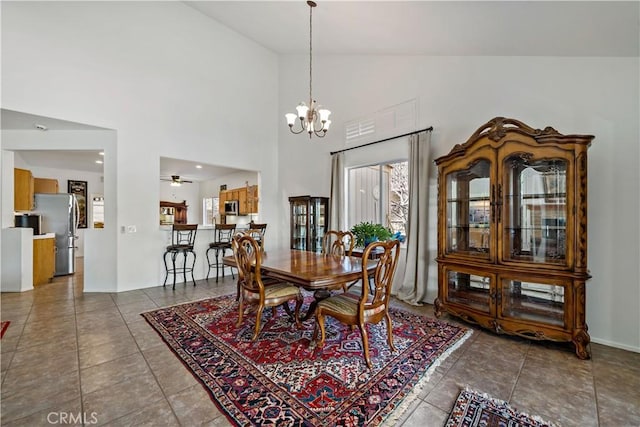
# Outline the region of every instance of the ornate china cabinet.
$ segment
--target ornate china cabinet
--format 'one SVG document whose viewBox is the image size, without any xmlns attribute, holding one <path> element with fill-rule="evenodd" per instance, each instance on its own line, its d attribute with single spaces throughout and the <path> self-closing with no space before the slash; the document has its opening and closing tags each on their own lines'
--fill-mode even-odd
<svg viewBox="0 0 640 427">
<path fill-rule="evenodd" d="M 289 197 L 290 207 L 290 219 L 291 235 L 290 248 L 294 249 L 318 252 L 322 251 L 322 243 L 323 237 L 328 228 L 329 202 L 329 198 L 325 197 L 299 196 L 294 197 Z"/>
<path fill-rule="evenodd" d="M 438 170 L 438 296 L 434 303 L 436 317 L 445 312 L 494 331 L 539 340 L 572 341 L 579 359 L 590 358 L 588 347 L 590 341 L 585 316 L 585 283 L 590 277 L 587 267 L 587 151 L 594 137 L 589 135 L 563 135 L 551 127 L 539 130 L 513 119 L 496 117 L 482 126 L 462 145 L 457 145 L 446 155 L 435 160 Z"/>
</svg>

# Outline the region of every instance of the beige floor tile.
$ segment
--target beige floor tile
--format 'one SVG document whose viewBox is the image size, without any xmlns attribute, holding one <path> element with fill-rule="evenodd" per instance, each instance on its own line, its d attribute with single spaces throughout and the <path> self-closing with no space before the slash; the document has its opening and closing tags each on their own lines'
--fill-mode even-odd
<svg viewBox="0 0 640 427">
<path fill-rule="evenodd" d="M 90 414 L 83 414 L 81 407 L 81 399 L 78 397 L 69 401 L 60 403 L 55 406 L 49 407 L 29 415 L 25 417 L 9 421 L 2 420 L 2 427 L 28 427 L 58 425 L 71 426 L 83 426 L 83 421 L 90 422 L 94 420 Z"/>
<path fill-rule="evenodd" d="M 202 387 L 195 378 L 192 373 L 175 355 L 165 344 L 164 346 L 152 347 L 151 349 L 144 351 L 144 357 L 154 373 L 158 382 L 166 395 L 172 395 L 180 392 L 195 385 Z"/>
<path fill-rule="evenodd" d="M 2 420 L 3 423 L 28 416 L 44 410 L 48 408 L 53 408 L 50 410 L 65 410 L 65 403 L 80 397 L 79 376 L 77 372 L 71 372 L 64 375 L 58 375 L 54 382 L 49 381 L 40 384 L 34 387 L 21 387 L 17 389 L 2 386 L 1 408 Z"/>
<path fill-rule="evenodd" d="M 116 419 L 109 422 L 109 426 L 114 427 L 177 427 L 181 425 L 173 412 L 171 407 L 166 400 L 161 400 L 139 410 Z"/>
<path fill-rule="evenodd" d="M 107 423 L 151 405 L 163 400 L 164 397 L 153 375 L 149 374 L 143 374 L 104 388 L 88 393 L 83 393 L 82 397 L 84 411 L 89 413 L 95 412 L 99 420 L 99 424 Z"/>
<path fill-rule="evenodd" d="M 168 396 L 168 400 L 182 425 L 198 425 L 210 422 L 221 415 L 220 413 L 208 394 L 200 384 L 197 384 L 176 394 Z"/>
<path fill-rule="evenodd" d="M 442 410 L 425 402 L 420 402 L 410 415 L 406 420 L 401 420 L 401 422 L 393 425 L 400 425 L 403 427 L 412 427 L 443 426 L 448 416 L 448 412 Z M 386 422 L 385 425 L 389 425 Z"/>
<path fill-rule="evenodd" d="M 129 335 L 116 338 L 116 339 L 89 347 L 80 347 L 79 353 L 80 367 L 82 369 L 95 365 L 117 359 L 124 356 L 139 352 L 139 350 L 133 338 Z"/>
<path fill-rule="evenodd" d="M 83 393 L 90 393 L 122 382 L 126 382 L 137 376 L 151 374 L 149 367 L 143 356 L 138 352 L 132 354 L 82 369 L 80 373 L 82 380 L 81 388 Z"/>
</svg>

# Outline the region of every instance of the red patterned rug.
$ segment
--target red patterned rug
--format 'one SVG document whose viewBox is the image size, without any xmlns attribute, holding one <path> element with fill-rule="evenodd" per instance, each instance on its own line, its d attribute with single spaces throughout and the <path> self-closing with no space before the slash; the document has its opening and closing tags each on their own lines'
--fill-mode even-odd
<svg viewBox="0 0 640 427">
<path fill-rule="evenodd" d="M 374 367 L 371 371 L 367 368 L 362 355 L 362 343 L 358 329 L 353 330 L 331 318 L 326 318 L 326 340 L 323 349 L 310 345 L 314 322 L 309 319 L 299 331 L 280 307 L 274 320 L 269 309 L 263 315 L 263 328 L 256 342 L 251 341 L 255 320 L 250 316 L 245 317 L 244 324 L 237 329 L 237 301 L 230 295 L 158 309 L 142 314 L 207 390 L 216 404 L 232 423 L 239 425 L 318 426 L 374 426 L 399 417 L 411 400 L 406 397 L 419 393 L 421 381 L 426 381 L 431 371 L 471 334 L 471 330 L 396 309 L 391 310 L 394 332 L 395 353 L 390 352 L 386 339 L 386 324 L 368 325 L 371 357 Z"/>
<path fill-rule="evenodd" d="M 0 339 L 3 337 L 10 324 L 10 321 L 4 321 L 0 322 Z"/>
<path fill-rule="evenodd" d="M 444 427 L 470 427 L 493 426 L 534 427 L 557 427 L 556 424 L 542 420 L 540 417 L 530 415 L 518 411 L 512 407 L 506 402 L 469 389 L 463 389 L 460 393 L 454 405 L 454 407 Z"/>
</svg>

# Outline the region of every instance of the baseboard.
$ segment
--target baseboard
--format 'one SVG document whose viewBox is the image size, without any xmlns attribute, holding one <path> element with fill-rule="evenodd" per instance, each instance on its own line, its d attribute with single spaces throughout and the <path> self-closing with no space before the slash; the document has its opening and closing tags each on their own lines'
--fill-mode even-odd
<svg viewBox="0 0 640 427">
<path fill-rule="evenodd" d="M 591 342 L 608 346 L 621 349 L 638 353 L 640 353 L 640 347 L 636 347 L 627 345 L 612 341 L 594 338 L 592 336 L 591 341 Z"/>
</svg>

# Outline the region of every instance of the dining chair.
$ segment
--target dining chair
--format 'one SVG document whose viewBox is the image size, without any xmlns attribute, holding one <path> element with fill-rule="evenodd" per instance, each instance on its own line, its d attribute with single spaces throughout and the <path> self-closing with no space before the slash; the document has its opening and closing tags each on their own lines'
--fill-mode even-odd
<svg viewBox="0 0 640 427">
<path fill-rule="evenodd" d="M 236 224 L 216 224 L 214 232 L 214 242 L 209 243 L 209 247 L 206 252 L 206 255 L 208 267 L 206 278 L 208 280 L 211 268 L 215 266 L 216 272 L 216 282 L 218 282 L 220 268 L 222 271 L 222 276 L 224 279 L 224 270 L 225 266 L 220 264 L 220 253 L 224 258 L 227 250 L 231 250 L 231 241 L 236 229 Z M 209 253 L 213 250 L 214 251 L 215 261 L 215 265 L 210 259 Z M 233 269 L 230 268 L 232 275 L 234 278 Z"/>
<path fill-rule="evenodd" d="M 367 330 L 366 324 L 378 324 L 382 319 L 386 319 L 388 344 L 392 351 L 396 351 L 393 342 L 393 334 L 391 318 L 389 314 L 389 301 L 392 284 L 399 256 L 400 241 L 395 240 L 371 243 L 364 251 L 362 259 L 363 265 L 367 264 L 376 248 L 381 248 L 382 252 L 376 262 L 375 270 L 371 273 L 373 289 L 369 291 L 369 286 L 362 285 L 360 295 L 355 295 L 351 293 L 345 293 L 331 296 L 318 302 L 315 313 L 316 321 L 312 341 L 316 341 L 318 330 L 320 331 L 320 340 L 317 347 L 323 347 L 325 339 L 325 316 L 330 316 L 345 324 L 358 326 L 362 337 L 365 361 L 368 367 L 372 369 L 372 363 L 370 357 Z M 370 274 L 367 269 L 363 267 L 362 278 L 362 284 L 369 283 Z"/>
<path fill-rule="evenodd" d="M 287 282 L 280 281 L 266 286 L 263 281 L 261 274 L 262 251 L 255 239 L 249 235 L 244 234 L 235 236 L 232 241 L 233 252 L 238 269 L 238 280 L 240 291 L 237 327 L 241 326 L 243 319 L 245 304 L 257 305 L 255 327 L 252 340 L 256 340 L 259 334 L 262 313 L 265 308 L 272 307 L 275 316 L 275 308 L 282 305 L 284 309 L 295 322 L 297 327 L 301 327 L 299 316 L 301 306 L 304 299 L 299 288 Z M 291 313 L 288 302 L 292 300 L 296 301 L 295 312 Z"/>
<path fill-rule="evenodd" d="M 350 231 L 330 230 L 325 233 L 322 242 L 322 254 L 330 254 L 351 256 L 355 245 L 355 235 Z"/>
<path fill-rule="evenodd" d="M 163 259 L 166 272 L 166 276 L 163 285 L 164 287 L 170 274 L 173 274 L 173 289 L 175 289 L 176 277 L 177 273 L 182 273 L 184 283 L 187 283 L 186 273 L 190 271 L 194 287 L 196 284 L 193 274 L 196 259 L 196 254 L 194 250 L 195 239 L 197 230 L 197 224 L 174 224 L 172 228 L 172 240 L 171 244 L 167 246 L 163 255 Z M 179 254 L 183 254 L 183 262 L 182 266 L 176 266 L 176 260 Z M 193 254 L 193 261 L 190 267 L 188 265 L 188 255 Z M 171 269 L 167 263 L 167 256 L 171 257 Z"/>
<path fill-rule="evenodd" d="M 250 236 L 255 240 L 259 247 L 262 252 L 264 252 L 264 231 L 266 228 L 266 224 L 254 224 L 252 221 L 249 226 L 250 228 L 236 233 L 236 236 L 246 235 Z M 263 283 L 266 285 L 272 284 L 274 282 L 280 282 L 269 278 L 263 278 Z M 237 285 L 236 300 L 239 300 L 241 288 L 240 282 L 238 279 Z M 252 225 L 264 226 L 259 228 L 251 228 Z"/>
<path fill-rule="evenodd" d="M 322 253 L 326 255 L 330 255 L 351 256 L 355 245 L 355 236 L 351 231 L 329 230 L 324 235 L 322 241 Z M 359 279 L 349 284 L 342 284 L 343 292 L 347 292 L 350 287 L 359 282 Z"/>
</svg>

